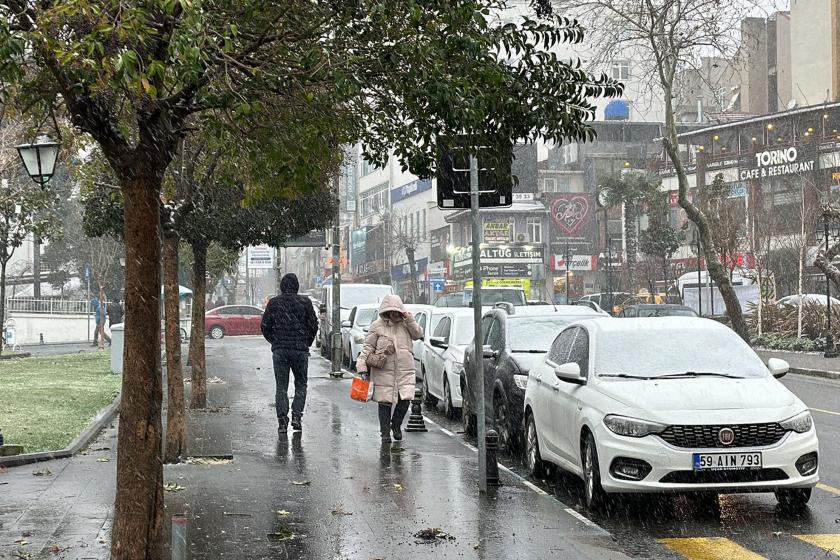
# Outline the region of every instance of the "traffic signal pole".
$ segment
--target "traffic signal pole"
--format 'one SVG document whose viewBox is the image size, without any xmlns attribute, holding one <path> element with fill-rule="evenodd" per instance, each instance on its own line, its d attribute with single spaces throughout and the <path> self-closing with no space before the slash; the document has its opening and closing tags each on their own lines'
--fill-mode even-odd
<svg viewBox="0 0 840 560">
<path fill-rule="evenodd" d="M 482 311 L 481 298 L 480 249 L 481 230 L 480 225 L 480 203 L 478 177 L 478 164 L 476 156 L 470 155 L 470 189 L 471 201 L 470 210 L 472 233 L 471 239 L 472 252 L 473 300 L 474 322 L 474 358 L 475 377 L 478 386 L 475 395 L 477 414 L 478 462 L 479 486 L 480 492 L 487 492 L 487 469 L 485 389 L 485 382 L 483 368 L 483 347 L 480 328 Z"/>
</svg>

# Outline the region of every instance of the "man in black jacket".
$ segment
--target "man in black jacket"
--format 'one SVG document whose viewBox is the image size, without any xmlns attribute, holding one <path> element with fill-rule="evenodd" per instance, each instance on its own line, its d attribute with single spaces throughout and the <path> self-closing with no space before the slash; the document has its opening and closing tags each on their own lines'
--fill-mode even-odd
<svg viewBox="0 0 840 560">
<path fill-rule="evenodd" d="M 287 395 L 290 369 L 294 375 L 295 393 L 292 405 L 292 427 L 294 431 L 302 431 L 302 416 L 306 398 L 309 349 L 317 334 L 318 322 L 309 297 L 298 295 L 299 283 L 296 274 L 285 274 L 281 281 L 281 294 L 270 300 L 264 312 L 261 324 L 262 334 L 271 344 L 276 385 L 276 410 L 278 421 L 278 434 L 285 434 L 287 430 L 289 403 Z"/>
</svg>

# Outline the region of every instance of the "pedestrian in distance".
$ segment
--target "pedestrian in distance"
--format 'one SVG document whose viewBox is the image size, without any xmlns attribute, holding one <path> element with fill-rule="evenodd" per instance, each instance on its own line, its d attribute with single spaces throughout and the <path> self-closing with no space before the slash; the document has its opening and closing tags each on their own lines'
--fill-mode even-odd
<svg viewBox="0 0 840 560">
<path fill-rule="evenodd" d="M 262 318 L 261 331 L 266 340 L 271 343 L 276 387 L 275 403 L 278 422 L 278 435 L 285 435 L 287 431 L 289 409 L 288 390 L 290 370 L 294 377 L 295 394 L 292 404 L 292 430 L 302 431 L 302 418 L 306 399 L 309 351 L 317 333 L 318 323 L 310 298 L 298 294 L 299 284 L 296 274 L 288 273 L 281 279 L 281 294 L 269 301 Z"/>
<path fill-rule="evenodd" d="M 412 341 L 422 338 L 422 330 L 410 312 L 406 310 L 401 299 L 395 295 L 386 295 L 379 308 L 379 318 L 371 324 L 361 353 L 356 363 L 357 371 L 364 375 L 368 375 L 373 386 L 372 400 L 378 403 L 378 411 L 381 439 L 382 443 L 390 443 L 392 434 L 394 440 L 402 440 L 401 426 L 415 391 L 415 372 Z"/>
<path fill-rule="evenodd" d="M 124 313 L 122 303 L 117 299 L 108 304 L 107 309 L 107 313 L 108 317 L 109 327 L 113 327 L 113 325 L 123 322 L 123 317 Z"/>
<path fill-rule="evenodd" d="M 98 298 L 94 298 L 91 303 L 94 305 L 96 324 L 94 339 L 94 344 L 97 344 L 99 350 L 104 350 L 104 345 L 106 341 L 111 345 L 111 338 L 105 333 L 105 327 L 107 320 L 107 308 L 104 302 L 104 291 L 100 289 L 100 294 Z"/>
</svg>

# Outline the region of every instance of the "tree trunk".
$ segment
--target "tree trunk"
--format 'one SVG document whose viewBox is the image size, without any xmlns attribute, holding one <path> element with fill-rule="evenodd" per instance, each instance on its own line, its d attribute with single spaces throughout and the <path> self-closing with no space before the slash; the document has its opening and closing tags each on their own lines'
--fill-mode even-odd
<svg viewBox="0 0 840 560">
<path fill-rule="evenodd" d="M 41 298 L 41 277 L 40 238 L 36 235 L 34 235 L 33 248 L 33 297 L 37 300 Z"/>
<path fill-rule="evenodd" d="M 666 106 L 666 137 L 662 140 L 668 155 L 675 167 L 679 185 L 679 204 L 685 211 L 688 218 L 697 226 L 704 251 L 708 273 L 717 285 L 725 304 L 727 314 L 730 320 L 733 330 L 748 343 L 750 338 L 747 325 L 744 319 L 740 303 L 734 290 L 733 285 L 719 259 L 713 243 L 707 218 L 693 203 L 688 200 L 688 183 L 685 171 L 679 156 L 675 125 L 671 105 L 670 88 L 666 88 L 665 96 Z"/>
<path fill-rule="evenodd" d="M 6 277 L 7 261 L 5 260 L 0 261 L 0 356 L 2 354 L 5 343 L 5 339 L 4 337 L 5 333 L 2 327 L 5 323 L 6 287 Z"/>
<path fill-rule="evenodd" d="M 410 292 L 413 303 L 418 303 L 417 284 L 418 284 L 417 273 L 417 268 L 415 258 L 415 251 L 412 247 L 405 250 L 409 264 L 411 287 Z"/>
<path fill-rule="evenodd" d="M 163 510 L 163 475 L 161 449 L 161 417 L 162 389 L 160 363 L 160 272 L 159 199 L 160 181 L 146 177 L 133 180 L 123 188 L 125 221 L 126 271 L 125 302 L 126 306 L 124 364 L 118 437 L 118 455 L 114 523 L 112 533 L 111 557 L 122 560 L 158 560 L 162 558 Z"/>
<path fill-rule="evenodd" d="M 165 331 L 167 366 L 167 386 L 168 390 L 166 444 L 164 463 L 178 463 L 184 450 L 185 442 L 185 414 L 184 391 L 181 354 L 180 313 L 179 303 L 180 299 L 178 277 L 178 238 L 174 235 L 164 237 L 164 285 Z"/>
<path fill-rule="evenodd" d="M 626 260 L 628 273 L 629 291 L 633 293 L 636 288 L 636 259 L 637 261 L 636 220 L 637 210 L 634 202 L 628 201 L 624 203 L 625 213 L 625 220 Z"/>
<path fill-rule="evenodd" d="M 193 268 L 193 299 L 192 330 L 190 344 L 190 355 L 192 367 L 191 380 L 191 398 L 190 409 L 201 409 L 206 407 L 206 391 L 205 329 L 204 320 L 206 292 L 206 270 L 207 244 L 192 244 L 194 257 Z"/>
</svg>

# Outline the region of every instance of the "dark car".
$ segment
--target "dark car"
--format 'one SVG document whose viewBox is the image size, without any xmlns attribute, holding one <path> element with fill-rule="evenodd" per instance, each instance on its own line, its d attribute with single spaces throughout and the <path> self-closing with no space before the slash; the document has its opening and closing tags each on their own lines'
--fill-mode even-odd
<svg viewBox="0 0 840 560">
<path fill-rule="evenodd" d="M 521 448 L 524 432 L 523 421 L 524 399 L 529 370 L 540 362 L 558 334 L 567 325 L 578 320 L 602 317 L 606 320 L 613 320 L 584 306 L 573 306 L 569 305 L 516 307 L 509 305 L 500 305 L 483 314 L 481 330 L 484 351 L 485 407 L 488 426 L 493 424 L 500 437 L 499 445 L 511 451 Z M 473 365 L 474 345 L 469 345 L 464 362 L 465 374 L 461 376 L 462 412 L 465 432 L 471 436 L 476 432 L 475 397 L 472 387 L 477 387 Z"/>
<path fill-rule="evenodd" d="M 617 315 L 622 318 L 653 317 L 677 316 L 692 317 L 697 317 L 697 313 L 692 309 L 686 306 L 671 304 L 639 304 L 626 307 Z"/>
<path fill-rule="evenodd" d="M 260 335 L 263 310 L 257 307 L 248 305 L 228 305 L 213 309 L 205 314 L 205 334 L 213 339 L 220 339 L 225 336 L 248 335 Z"/>
</svg>

